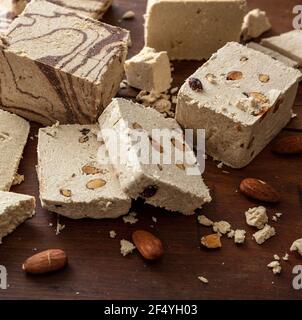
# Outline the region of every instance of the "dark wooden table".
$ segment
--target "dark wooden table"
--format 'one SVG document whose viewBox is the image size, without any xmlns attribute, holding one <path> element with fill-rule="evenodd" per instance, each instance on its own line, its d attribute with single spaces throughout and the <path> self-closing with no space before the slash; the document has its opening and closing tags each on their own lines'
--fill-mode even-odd
<svg viewBox="0 0 302 320">
<path fill-rule="evenodd" d="M 21 226 L 11 235 L 6 238 L 0 248 L 0 264 L 7 266 L 9 289 L 0 291 L 0 299 L 285 299 L 302 299 L 302 290 L 296 292 L 292 287 L 292 270 L 295 265 L 302 264 L 302 257 L 291 253 L 289 262 L 282 262 L 283 271 L 281 275 L 275 277 L 266 265 L 273 260 L 273 254 L 281 255 L 288 251 L 293 240 L 302 237 L 302 200 L 300 191 L 302 191 L 302 156 L 282 157 L 273 155 L 269 146 L 244 170 L 229 170 L 229 174 L 223 173 L 212 160 L 207 160 L 205 179 L 212 191 L 214 201 L 201 211 L 215 221 L 228 220 L 234 228 L 243 228 L 247 230 L 247 239 L 245 244 L 237 247 L 232 240 L 223 238 L 223 248 L 218 251 L 210 252 L 200 248 L 199 244 L 201 236 L 211 231 L 197 224 L 196 216 L 186 217 L 179 214 L 173 214 L 139 203 L 134 203 L 133 210 L 139 213 L 139 222 L 134 225 L 125 224 L 122 219 L 98 221 L 88 220 L 74 221 L 60 217 L 60 223 L 67 226 L 58 236 L 55 232 L 56 216 L 42 209 L 39 202 L 36 216 Z M 281 191 L 283 196 L 282 202 L 276 206 L 267 206 L 270 218 L 274 212 L 283 212 L 282 218 L 270 224 L 276 227 L 277 235 L 259 247 L 252 239 L 253 230 L 245 224 L 244 212 L 249 208 L 260 204 L 249 200 L 236 192 L 241 179 L 250 176 L 269 181 Z M 131 30 L 133 43 L 130 55 L 137 53 L 143 45 L 143 16 L 146 0 L 115 0 L 115 4 L 105 17 L 105 21 Z M 159 262 L 151 264 L 145 262 L 137 253 L 124 257 L 120 255 L 119 240 L 123 238 L 130 239 L 132 231 L 138 228 L 150 229 L 161 238 L 165 247 L 165 257 Z M 61 248 L 67 251 L 69 258 L 69 267 L 60 272 L 44 276 L 26 276 L 21 269 L 22 261 L 35 252 L 50 248 Z M 259 7 L 266 10 L 273 25 L 273 29 L 268 35 L 289 31 L 292 27 L 292 9 L 294 5 L 299 4 L 299 0 L 249 0 L 250 8 Z M 38 198 L 38 184 L 35 170 L 37 138 L 29 139 L 19 172 L 25 175 L 25 182 L 12 190 L 33 195 Z M 174 85 L 179 85 L 201 64 L 194 62 L 175 63 Z M 302 131 L 302 86 L 296 101 L 295 111 L 300 115 L 280 134 L 287 135 Z M 130 9 L 135 11 L 137 17 L 133 20 L 118 22 L 123 13 Z M 197 278 L 201 274 L 209 279 L 209 284 L 204 285 Z M 116 239 L 109 238 L 109 230 L 115 230 L 118 234 Z M 38 127 L 33 123 L 31 136 L 35 137 Z M 158 217 L 158 224 L 152 221 L 152 216 Z"/>
</svg>

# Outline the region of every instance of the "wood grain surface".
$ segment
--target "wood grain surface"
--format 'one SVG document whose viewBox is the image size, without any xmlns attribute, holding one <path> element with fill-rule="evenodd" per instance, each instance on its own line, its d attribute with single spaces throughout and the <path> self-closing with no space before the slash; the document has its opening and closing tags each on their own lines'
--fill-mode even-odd
<svg viewBox="0 0 302 320">
<path fill-rule="evenodd" d="M 223 249 L 216 251 L 208 251 L 200 248 L 200 237 L 212 231 L 197 224 L 196 216 L 186 217 L 179 214 L 173 214 L 136 202 L 132 209 L 138 213 L 139 222 L 133 225 L 125 224 L 122 219 L 97 221 L 91 220 L 74 221 L 61 217 L 59 222 L 67 227 L 57 236 L 55 230 L 57 217 L 41 208 L 39 201 L 36 216 L 22 225 L 12 234 L 5 239 L 0 247 L 0 264 L 7 266 L 9 289 L 0 291 L 0 300 L 5 299 L 302 299 L 302 290 L 297 291 L 292 288 L 293 275 L 292 270 L 295 265 L 302 264 L 302 257 L 292 253 L 288 262 L 281 262 L 283 270 L 281 275 L 276 276 L 265 266 L 273 260 L 274 253 L 282 256 L 288 251 L 292 241 L 302 237 L 302 162 L 301 156 L 286 157 L 273 155 L 269 145 L 256 159 L 253 163 L 243 170 L 234 170 L 223 168 L 230 173 L 223 173 L 211 159 L 207 160 L 206 165 L 205 181 L 212 190 L 213 202 L 203 208 L 202 212 L 215 221 L 224 220 L 229 221 L 234 228 L 242 228 L 247 230 L 247 239 L 245 244 L 237 247 L 231 239 L 223 238 Z M 279 205 L 267 206 L 270 218 L 276 212 L 282 212 L 283 216 L 276 222 L 270 222 L 276 229 L 277 235 L 261 246 L 257 245 L 252 239 L 253 228 L 246 226 L 244 212 L 249 208 L 260 204 L 246 198 L 237 192 L 240 181 L 246 177 L 255 177 L 269 182 L 282 192 L 282 199 Z M 114 0 L 115 4 L 105 16 L 104 21 L 131 30 L 133 45 L 130 50 L 130 56 L 136 53 L 143 47 L 143 17 L 146 1 Z M 138 228 L 150 230 L 162 239 L 165 249 L 165 255 L 161 261 L 154 263 L 148 263 L 141 258 L 137 252 L 126 257 L 120 256 L 119 239 L 131 239 L 131 233 Z M 45 276 L 26 276 L 21 269 L 21 264 L 29 256 L 38 251 L 49 248 L 60 248 L 67 251 L 69 258 L 69 266 L 63 271 Z M 294 5 L 299 4 L 299 0 L 248 0 L 250 8 L 258 7 L 267 11 L 274 29 L 266 35 L 281 33 L 292 29 L 292 9 Z M 25 175 L 25 182 L 12 190 L 38 196 L 38 184 L 35 169 L 38 125 L 32 123 L 31 140 L 29 138 L 19 172 Z M 174 85 L 179 85 L 201 64 L 197 62 L 179 62 L 175 64 Z M 295 111 L 298 115 L 280 135 L 287 135 L 302 131 L 302 86 L 296 101 Z M 136 19 L 118 22 L 123 13 L 131 8 L 136 14 Z M 196 278 L 201 275 L 209 279 L 208 285 L 203 284 Z M 123 90 L 120 95 L 135 95 L 135 90 Z M 115 230 L 117 235 L 116 239 L 110 239 L 109 230 Z M 159 220 L 156 224 L 152 220 L 153 216 Z"/>
</svg>

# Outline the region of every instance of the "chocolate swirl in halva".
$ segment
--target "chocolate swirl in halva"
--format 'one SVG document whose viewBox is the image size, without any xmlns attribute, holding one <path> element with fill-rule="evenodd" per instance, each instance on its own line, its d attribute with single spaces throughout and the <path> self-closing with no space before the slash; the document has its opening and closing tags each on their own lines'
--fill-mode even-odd
<svg viewBox="0 0 302 320">
<path fill-rule="evenodd" d="M 46 125 L 59 121 L 63 123 L 79 123 L 83 124 L 95 122 L 117 91 L 124 72 L 123 66 L 127 51 L 127 46 L 129 39 L 129 32 L 123 29 L 105 24 L 90 18 L 85 18 L 70 10 L 45 1 L 30 2 L 23 14 L 12 22 L 1 47 L 0 57 L 1 101 L 3 109 L 14 112 L 29 119 Z"/>
</svg>

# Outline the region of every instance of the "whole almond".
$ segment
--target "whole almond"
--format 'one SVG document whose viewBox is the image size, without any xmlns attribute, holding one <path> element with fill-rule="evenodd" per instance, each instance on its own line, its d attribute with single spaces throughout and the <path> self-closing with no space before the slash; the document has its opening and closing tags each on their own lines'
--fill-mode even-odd
<svg viewBox="0 0 302 320">
<path fill-rule="evenodd" d="M 161 240 L 148 231 L 140 230 L 136 230 L 132 235 L 132 239 L 136 247 L 140 253 L 145 259 L 150 260 L 155 260 L 161 258 L 163 254 L 163 246 Z"/>
<path fill-rule="evenodd" d="M 269 82 L 270 78 L 269 75 L 265 74 L 260 74 L 259 76 L 259 80 L 264 83 L 265 83 Z"/>
<path fill-rule="evenodd" d="M 59 270 L 66 266 L 68 261 L 66 253 L 62 250 L 58 249 L 50 249 L 45 251 L 38 253 L 34 255 L 29 258 L 23 263 L 22 268 L 25 272 L 32 274 L 42 274 Z"/>
<path fill-rule="evenodd" d="M 280 196 L 279 192 L 275 190 L 272 186 L 265 182 L 257 179 L 251 178 L 247 178 L 243 180 L 242 180 L 240 184 L 240 191 L 247 196 L 254 199 L 266 202 L 275 203 L 280 201 Z"/>
<path fill-rule="evenodd" d="M 275 142 L 273 146 L 273 150 L 275 153 L 282 154 L 302 154 L 302 135 L 292 135 L 294 136 L 289 136 L 281 138 L 280 138 Z"/>
<path fill-rule="evenodd" d="M 242 79 L 243 75 L 241 71 L 232 71 L 228 73 L 227 76 L 227 80 L 231 80 L 234 81 L 234 80 L 238 80 Z"/>
<path fill-rule="evenodd" d="M 62 195 L 65 197 L 71 197 L 72 195 L 72 194 L 71 190 L 62 188 L 63 189 L 60 189 L 61 196 Z"/>
<path fill-rule="evenodd" d="M 87 182 L 86 187 L 87 188 L 91 190 L 94 190 L 105 186 L 107 182 L 104 180 L 100 178 L 98 179 L 91 180 Z"/>
<path fill-rule="evenodd" d="M 135 122 L 132 124 L 133 129 L 143 129 L 143 128 L 139 123 Z"/>
<path fill-rule="evenodd" d="M 217 82 L 216 78 L 214 74 L 208 73 L 205 77 L 210 83 L 214 84 L 218 83 Z"/>
<path fill-rule="evenodd" d="M 94 175 L 100 173 L 101 173 L 101 169 L 95 167 L 91 165 L 86 165 L 82 167 L 82 172 L 85 174 L 90 175 Z"/>
</svg>

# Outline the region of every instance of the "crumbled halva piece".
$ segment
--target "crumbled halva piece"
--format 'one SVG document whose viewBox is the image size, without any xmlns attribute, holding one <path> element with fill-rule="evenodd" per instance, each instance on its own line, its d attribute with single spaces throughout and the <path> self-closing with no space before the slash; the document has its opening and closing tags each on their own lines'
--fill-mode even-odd
<svg viewBox="0 0 302 320">
<path fill-rule="evenodd" d="M 130 10 L 128 11 L 127 11 L 123 14 L 122 19 L 125 20 L 133 19 L 135 17 L 135 13 L 131 10 Z"/>
<path fill-rule="evenodd" d="M 287 261 L 289 260 L 289 255 L 287 252 L 282 258 L 282 260 Z"/>
<path fill-rule="evenodd" d="M 302 66 L 302 49 L 301 45 L 302 39 L 302 30 L 292 30 L 292 31 L 268 38 L 262 39 L 261 44 L 264 46 L 276 51 L 285 56 L 297 62 L 299 66 Z"/>
<path fill-rule="evenodd" d="M 161 52 L 157 52 L 152 48 L 144 47 L 139 53 L 130 59 L 125 61 L 125 70 L 128 84 L 132 87 L 150 92 L 153 90 L 159 93 L 164 92 L 170 88 L 172 82 L 170 64 L 167 52 L 163 51 Z"/>
<path fill-rule="evenodd" d="M 231 230 L 227 233 L 227 237 L 231 239 L 232 238 L 234 238 L 235 234 L 235 230 Z"/>
<path fill-rule="evenodd" d="M 12 111 L 30 120 L 49 125 L 59 120 L 61 124 L 72 123 L 95 123 L 99 115 L 106 107 L 117 92 L 124 73 L 124 63 L 128 49 L 129 32 L 124 29 L 118 28 L 84 16 L 75 14 L 72 10 L 47 1 L 30 1 L 23 13 L 11 23 L 5 35 L 7 44 L 1 46 L 0 56 L 1 108 L 8 111 Z M 98 1 L 84 1 L 86 5 L 94 3 L 103 4 Z M 16 82 L 16 76 L 21 72 L 22 76 Z M 33 22 L 28 24 L 29 19 Z"/>
<path fill-rule="evenodd" d="M 282 270 L 281 265 L 279 266 L 277 266 L 272 269 L 273 273 L 276 274 L 280 274 Z"/>
<path fill-rule="evenodd" d="M 279 261 L 273 261 L 266 266 L 271 269 L 273 270 L 271 271 L 275 274 L 280 274 L 282 270 L 281 266 Z"/>
<path fill-rule="evenodd" d="M 274 260 L 278 260 L 276 261 L 280 260 L 280 258 L 277 254 L 273 254 L 275 255 L 273 256 Z"/>
<path fill-rule="evenodd" d="M 125 79 L 121 81 L 120 85 L 120 89 L 124 89 L 127 88 L 128 84 L 127 79 L 126 81 Z"/>
<path fill-rule="evenodd" d="M 302 237 L 301 239 L 295 240 L 292 244 L 290 248 L 290 250 L 291 252 L 296 251 L 302 256 Z"/>
<path fill-rule="evenodd" d="M 170 113 L 171 115 L 173 111 L 171 110 L 172 106 L 170 101 L 168 99 L 164 98 L 160 98 L 151 105 L 151 107 L 152 107 L 157 111 L 168 116 L 170 116 Z"/>
<path fill-rule="evenodd" d="M 217 168 L 222 169 L 223 167 L 223 162 L 220 162 L 217 166 Z"/>
<path fill-rule="evenodd" d="M 268 217 L 266 213 L 266 208 L 262 206 L 257 207 L 251 208 L 246 212 L 245 213 L 246 219 L 246 223 L 251 226 L 253 226 L 259 229 L 261 229 L 266 225 L 268 221 Z"/>
<path fill-rule="evenodd" d="M 40 197 L 43 207 L 49 210 L 74 219 L 89 217 L 98 219 L 103 218 L 115 218 L 128 213 L 131 205 L 131 200 L 121 189 L 118 181 L 110 164 L 99 165 L 97 162 L 97 154 L 102 145 L 97 139 L 93 131 L 98 129 L 98 125 L 62 125 L 57 128 L 57 133 L 55 137 L 48 135 L 49 130 L 52 131 L 51 127 L 42 128 L 39 130 L 38 151 L 38 163 L 37 170 L 40 187 Z"/>
<path fill-rule="evenodd" d="M 123 219 L 124 223 L 135 224 L 137 221 L 138 223 L 138 221 L 137 217 L 136 219 L 137 213 L 133 212 L 130 212 L 129 215 L 125 216 L 123 216 Z"/>
<path fill-rule="evenodd" d="M 282 218 L 280 217 L 284 214 L 280 212 L 276 212 L 278 213 L 275 213 L 275 216 L 278 218 Z"/>
<path fill-rule="evenodd" d="M 146 107 L 151 107 L 157 111 L 161 113 L 166 117 L 174 118 L 175 116 L 175 101 L 172 99 L 176 97 L 175 96 L 171 96 L 167 94 L 163 93 L 159 93 L 154 91 L 149 92 L 142 90 L 136 97 L 136 101 L 141 103 Z"/>
<path fill-rule="evenodd" d="M 114 230 L 111 230 L 109 233 L 110 238 L 112 238 L 112 239 L 116 238 L 117 234 Z"/>
<path fill-rule="evenodd" d="M 145 42 L 147 46 L 154 48 L 158 51 L 167 51 L 171 60 L 200 60 L 207 59 L 218 49 L 230 41 L 239 41 L 243 19 L 246 12 L 246 0 L 233 0 L 229 1 L 217 0 L 196 0 L 192 1 L 182 0 L 148 0 L 145 18 Z"/>
<path fill-rule="evenodd" d="M 265 225 L 263 229 L 260 230 L 253 234 L 253 237 L 258 244 L 262 244 L 267 240 L 276 234 L 275 229 L 275 228 L 267 224 L 268 225 Z"/>
<path fill-rule="evenodd" d="M 213 227 L 213 231 L 221 234 L 225 234 L 231 231 L 231 226 L 228 222 L 224 221 L 220 221 L 218 222 L 214 222 Z"/>
<path fill-rule="evenodd" d="M 197 218 L 199 223 L 204 226 L 211 226 L 213 225 L 213 221 L 208 218 L 204 215 L 199 215 Z"/>
<path fill-rule="evenodd" d="M 274 261 L 270 262 L 267 266 L 267 267 L 272 268 L 279 266 L 281 264 L 277 261 Z"/>
<path fill-rule="evenodd" d="M 132 253 L 133 250 L 137 248 L 131 243 L 131 242 L 124 239 L 123 238 L 120 242 L 120 251 L 123 256 L 125 256 L 131 253 Z"/>
<path fill-rule="evenodd" d="M 217 233 L 209 235 L 207 235 L 202 237 L 201 240 L 201 244 L 205 247 L 209 249 L 217 249 L 222 247 L 221 240 L 221 235 Z"/>
<path fill-rule="evenodd" d="M 59 218 L 59 214 L 57 217 L 56 231 L 56 235 L 59 235 L 66 227 L 65 225 L 60 223 Z"/>
<path fill-rule="evenodd" d="M 153 222 L 156 223 L 158 222 L 157 218 L 153 216 L 152 219 Z"/>
<path fill-rule="evenodd" d="M 2 243 L 2 239 L 10 233 L 14 231 L 17 227 L 27 219 L 32 217 L 35 213 L 35 207 L 36 205 L 35 198 L 31 196 L 9 192 L 0 191 L 0 244 Z"/>
<path fill-rule="evenodd" d="M 2 110 L 0 110 L 0 190 L 5 191 L 9 191 L 15 179 L 24 148 L 26 144 L 30 128 L 30 126 L 28 122 L 18 116 Z"/>
<path fill-rule="evenodd" d="M 172 96 L 171 100 L 172 104 L 177 104 L 177 96 L 175 95 L 176 96 Z"/>
<path fill-rule="evenodd" d="M 170 94 L 173 95 L 177 93 L 179 89 L 178 87 L 175 87 L 170 90 Z"/>
<path fill-rule="evenodd" d="M 299 82 L 302 77 L 301 71 L 289 67 L 260 52 L 248 48 L 237 43 L 231 42 L 226 45 L 215 54 L 190 77 L 185 82 L 179 91 L 175 117 L 182 127 L 197 130 L 201 128 L 205 129 L 206 150 L 207 154 L 229 166 L 236 168 L 242 168 L 249 164 L 291 119 L 291 111 L 297 91 Z M 217 78 L 214 85 L 207 80 L 207 74 L 212 74 Z"/>
<path fill-rule="evenodd" d="M 298 67 L 298 63 L 295 61 L 275 51 L 261 45 L 257 43 L 253 42 L 248 42 L 250 43 L 246 44 L 247 47 L 263 53 L 271 57 L 272 59 L 277 60 L 289 66 L 290 67 L 296 68 Z"/>
<path fill-rule="evenodd" d="M 157 101 L 161 99 L 168 100 L 170 99 L 170 95 L 169 95 L 165 93 L 160 93 L 153 90 L 150 92 L 143 90 L 139 92 L 140 93 L 136 96 L 136 100 L 141 103 L 146 107 L 153 106 Z M 158 109 L 157 111 L 159 111 Z"/>
<path fill-rule="evenodd" d="M 248 40 L 253 38 L 257 38 L 262 34 L 267 31 L 271 29 L 271 25 L 265 11 L 261 11 L 260 9 L 254 9 L 249 12 L 248 12 L 244 18 L 243 24 L 242 27 L 242 36 L 244 40 Z"/>
<path fill-rule="evenodd" d="M 20 185 L 25 180 L 24 175 L 21 175 L 17 173 L 14 178 L 13 183 L 12 181 L 12 185 Z"/>
<path fill-rule="evenodd" d="M 207 284 L 209 282 L 208 279 L 202 276 L 198 276 L 198 279 L 203 283 Z"/>
<path fill-rule="evenodd" d="M 245 239 L 246 231 L 244 230 L 237 229 L 236 231 L 235 229 L 234 237 L 234 241 L 236 244 L 240 244 L 244 243 Z"/>
<path fill-rule="evenodd" d="M 184 140 L 182 130 L 175 119 L 167 118 L 152 108 L 146 108 L 129 100 L 115 98 L 99 118 L 100 130 L 100 137 L 105 143 L 108 155 L 118 177 L 122 190 L 130 197 L 134 199 L 140 197 L 144 199 L 146 203 L 172 211 L 176 211 L 186 214 L 192 214 L 205 203 L 211 201 L 209 191 L 203 182 L 195 154 L 190 147 Z M 176 162 L 175 154 L 180 153 L 185 156 L 186 162 L 182 163 Z M 122 152 L 116 152 L 116 136 L 118 141 L 122 141 Z M 163 161 L 161 156 L 169 156 L 168 163 Z M 165 138 L 162 144 L 160 136 Z M 137 143 L 138 136 L 141 143 Z"/>
</svg>

